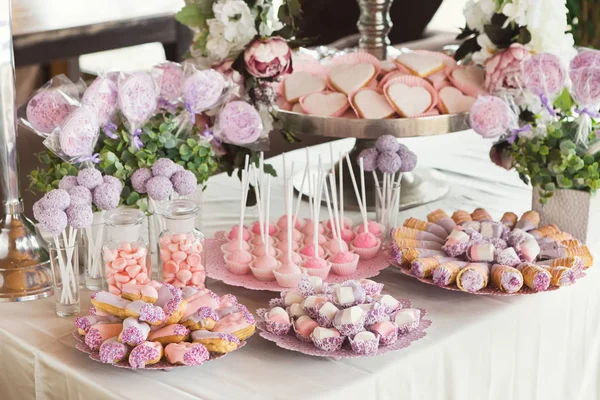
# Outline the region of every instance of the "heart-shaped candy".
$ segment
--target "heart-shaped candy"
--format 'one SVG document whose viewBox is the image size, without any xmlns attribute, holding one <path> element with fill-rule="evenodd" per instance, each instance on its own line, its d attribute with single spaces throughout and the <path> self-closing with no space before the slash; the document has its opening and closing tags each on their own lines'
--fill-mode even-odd
<svg viewBox="0 0 600 400">
<path fill-rule="evenodd" d="M 349 106 L 348 100 L 347 96 L 341 93 L 337 93 L 333 92 L 329 93 L 321 92 L 323 93 L 313 93 L 301 98 L 300 102 L 303 109 L 306 114 L 326 117 L 329 116 L 340 116 Z"/>
<path fill-rule="evenodd" d="M 412 117 L 420 115 L 427 111 L 430 107 L 432 103 L 432 96 L 424 87 L 418 86 L 408 86 L 403 83 L 392 83 L 386 87 L 386 95 L 398 113 L 404 117 Z"/>
<path fill-rule="evenodd" d="M 285 97 L 287 101 L 293 103 L 298 101 L 300 97 L 313 93 L 325 90 L 326 86 L 326 81 L 322 78 L 304 71 L 299 71 L 293 73 L 285 79 L 284 83 Z"/>
<path fill-rule="evenodd" d="M 364 89 L 357 92 L 353 95 L 351 100 L 355 110 L 361 118 L 368 119 L 383 119 L 388 118 L 395 114 L 395 110 L 390 105 L 383 94 L 381 94 L 375 90 L 371 89 Z"/>
<path fill-rule="evenodd" d="M 487 93 L 484 88 L 483 83 L 484 85 L 485 72 L 482 68 L 475 66 L 469 66 L 465 68 L 457 68 L 451 71 L 449 77 L 454 86 L 466 95 L 473 96 L 483 95 Z"/>
<path fill-rule="evenodd" d="M 471 108 L 476 99 L 474 97 L 468 96 L 463 95 L 458 89 L 449 86 L 441 89 L 439 93 L 440 104 L 442 109 L 444 113 L 451 114 L 459 113 L 464 112 L 468 112 Z"/>
<path fill-rule="evenodd" d="M 330 71 L 329 76 L 329 80 L 332 86 L 337 90 L 347 95 L 349 95 L 361 88 L 367 86 L 376 75 L 376 69 L 371 63 L 359 63 L 357 64 L 342 64 L 334 66 Z"/>
<path fill-rule="evenodd" d="M 410 70 L 412 74 L 422 77 L 425 77 L 438 71 L 442 70 L 445 66 L 442 59 L 428 54 L 409 53 L 405 53 L 398 56 L 396 60 L 399 64 Z"/>
</svg>

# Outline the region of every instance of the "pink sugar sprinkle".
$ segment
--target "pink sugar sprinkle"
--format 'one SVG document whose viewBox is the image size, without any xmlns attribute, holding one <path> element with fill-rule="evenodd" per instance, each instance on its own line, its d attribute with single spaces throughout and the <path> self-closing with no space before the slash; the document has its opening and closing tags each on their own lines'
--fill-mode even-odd
<svg viewBox="0 0 600 400">
<path fill-rule="evenodd" d="M 163 321 L 167 318 L 166 317 L 164 310 L 157 306 L 153 306 L 152 304 L 147 303 L 141 306 L 139 319 L 146 322 L 153 323 Z"/>
<path fill-rule="evenodd" d="M 182 325 L 176 325 L 173 332 L 174 336 L 185 336 L 189 334 L 190 330 Z"/>
<path fill-rule="evenodd" d="M 168 317 L 174 314 L 178 309 L 182 301 L 182 296 L 174 296 L 167 302 L 163 309 L 167 317 Z"/>
<path fill-rule="evenodd" d="M 146 338 L 144 338 L 141 331 L 137 327 L 133 326 L 128 326 L 121 334 L 121 339 L 125 342 L 132 345 L 138 345 L 144 342 Z"/>
<path fill-rule="evenodd" d="M 77 328 L 82 330 L 87 333 L 90 327 L 91 327 L 91 323 L 87 317 L 77 317 L 74 324 Z"/>
<path fill-rule="evenodd" d="M 100 348 L 99 356 L 101 361 L 105 363 L 114 363 L 120 361 L 125 355 L 127 351 L 127 346 L 121 343 L 115 342 L 111 342 L 109 343 L 104 343 Z"/>
<path fill-rule="evenodd" d="M 102 337 L 100 333 L 97 329 L 93 328 L 89 329 L 85 337 L 85 343 L 89 348 L 93 350 L 97 350 L 100 346 L 102 343 Z"/>
<path fill-rule="evenodd" d="M 219 340 L 220 339 L 224 340 L 237 344 L 238 346 L 241 344 L 239 340 L 236 336 L 226 333 L 218 333 Z"/>
<path fill-rule="evenodd" d="M 209 296 L 218 302 L 220 301 L 220 297 L 214 292 L 213 291 L 209 291 Z"/>
<path fill-rule="evenodd" d="M 89 309 L 89 314 L 92 315 L 96 315 L 97 313 L 97 311 L 95 307 L 93 306 L 92 305 Z"/>
<path fill-rule="evenodd" d="M 129 363 L 132 368 L 144 368 L 147 361 L 153 360 L 159 357 L 159 352 L 156 348 L 141 344 L 133 349 L 129 357 Z"/>
<path fill-rule="evenodd" d="M 255 323 L 255 320 L 253 316 L 245 306 L 240 304 L 239 306 L 238 304 L 238 310 L 243 314 L 245 319 L 248 323 L 253 324 Z"/>
<path fill-rule="evenodd" d="M 217 313 L 212 308 L 208 307 L 201 307 L 195 312 L 196 316 L 200 319 L 204 319 L 211 318 L 215 321 L 219 321 L 219 317 Z"/>
<path fill-rule="evenodd" d="M 200 344 L 194 344 L 184 355 L 183 360 L 186 365 L 201 365 L 210 358 L 210 354 L 204 345 Z"/>
<path fill-rule="evenodd" d="M 95 299 L 97 295 L 98 292 L 93 292 L 90 296 L 91 299 Z"/>
</svg>

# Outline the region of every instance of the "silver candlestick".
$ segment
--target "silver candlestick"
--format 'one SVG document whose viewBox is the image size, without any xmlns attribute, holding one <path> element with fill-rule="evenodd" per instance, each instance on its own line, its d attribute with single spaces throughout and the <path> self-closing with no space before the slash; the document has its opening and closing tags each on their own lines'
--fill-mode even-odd
<svg viewBox="0 0 600 400">
<path fill-rule="evenodd" d="M 385 60 L 387 56 L 387 46 L 391 45 L 388 36 L 392 27 L 389 11 L 394 0 L 357 0 L 360 7 L 360 17 L 357 26 L 360 33 L 359 46 L 360 48 L 376 57 L 380 60 Z"/>
<path fill-rule="evenodd" d="M 25 217 L 23 203 L 20 197 L 18 179 L 16 136 L 17 123 L 16 116 L 16 95 L 13 47 L 12 43 L 11 6 L 10 0 L 0 0 L 0 190 L 5 216 L 0 221 L 0 301 L 25 301 L 46 297 L 52 294 L 52 282 L 48 254 L 40 245 L 41 241 L 36 232 L 32 222 Z"/>
</svg>

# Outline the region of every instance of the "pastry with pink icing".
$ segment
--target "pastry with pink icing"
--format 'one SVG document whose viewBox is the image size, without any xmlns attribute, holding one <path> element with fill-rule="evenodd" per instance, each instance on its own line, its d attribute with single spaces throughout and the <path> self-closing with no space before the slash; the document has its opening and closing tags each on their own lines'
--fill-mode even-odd
<svg viewBox="0 0 600 400">
<path fill-rule="evenodd" d="M 208 351 L 212 353 L 228 353 L 237 349 L 241 344 L 240 340 L 236 336 L 227 333 L 213 332 L 205 330 L 198 330 L 191 333 L 191 339 L 193 343 L 199 343 L 205 346 Z"/>
<path fill-rule="evenodd" d="M 121 333 L 123 327 L 122 323 L 104 324 L 100 323 L 94 325 L 90 327 L 85 337 L 85 343 L 87 347 L 94 351 L 98 351 L 102 343 L 108 339 L 117 336 Z"/>
<path fill-rule="evenodd" d="M 131 301 L 124 299 L 117 295 L 105 291 L 101 291 L 92 294 L 91 299 L 91 303 L 97 310 L 105 312 L 111 315 L 114 315 L 124 319 L 128 316 L 126 310 L 127 306 L 131 303 Z"/>
<path fill-rule="evenodd" d="M 119 341 L 126 344 L 130 346 L 136 346 L 141 344 L 146 341 L 150 332 L 150 325 L 143 322 L 139 322 L 136 318 L 130 317 L 123 320 L 123 329 L 119 335 L 118 338 Z"/>
<path fill-rule="evenodd" d="M 218 320 L 219 322 L 219 317 L 215 310 L 209 307 L 200 307 L 192 314 L 185 318 L 182 317 L 181 324 L 186 327 L 191 331 L 202 330 L 212 330 L 215 326 Z"/>
<path fill-rule="evenodd" d="M 191 297 L 186 301 L 187 305 L 181 319 L 183 321 L 196 312 L 199 308 L 204 307 L 208 307 L 212 309 L 218 309 L 220 303 L 218 295 L 211 291 L 205 291 L 207 292 L 199 293 Z"/>
<path fill-rule="evenodd" d="M 110 315 L 106 316 L 94 315 L 88 315 L 90 316 L 77 317 L 74 324 L 77 330 L 80 335 L 86 335 L 91 326 L 96 324 L 109 323 L 116 323 L 121 321 L 120 317 Z"/>
<path fill-rule="evenodd" d="M 133 369 L 144 368 L 149 365 L 155 364 L 159 362 L 163 355 L 163 347 L 161 343 L 155 342 L 147 341 L 134 348 L 131 352 L 129 356 L 129 364 Z"/>
<path fill-rule="evenodd" d="M 146 303 L 140 300 L 137 300 L 132 302 L 127 306 L 126 311 L 126 315 L 147 323 L 151 325 L 156 326 L 163 324 L 167 319 L 165 312 L 161 307 L 148 303 Z"/>
<path fill-rule="evenodd" d="M 153 286 L 149 284 L 144 285 L 132 284 L 126 284 L 122 286 L 121 292 L 121 296 L 125 299 L 133 301 L 140 300 L 146 303 L 153 303 L 157 300 L 158 294 L 157 289 Z"/>
<path fill-rule="evenodd" d="M 188 340 L 189 336 L 190 330 L 184 326 L 180 324 L 171 324 L 151 331 L 148 336 L 148 340 L 153 342 L 157 342 L 163 345 L 166 345 L 170 343 L 177 343 Z"/>
<path fill-rule="evenodd" d="M 244 307 L 240 305 L 237 307 L 238 311 L 225 316 L 220 318 L 212 330 L 214 332 L 231 334 L 237 337 L 241 341 L 246 339 L 254 334 L 256 327 L 255 328 L 256 321 L 250 312 Z"/>
<path fill-rule="evenodd" d="M 181 318 L 187 306 L 187 302 L 183 298 L 183 292 L 178 288 L 166 283 L 158 289 L 158 297 L 155 305 L 163 308 L 167 319 L 165 322 L 168 325 L 177 323 Z"/>
<path fill-rule="evenodd" d="M 130 352 L 130 347 L 118 341 L 117 337 L 115 336 L 103 342 L 99 350 L 99 357 L 102 362 L 110 364 L 115 364 L 127 358 Z"/>
<path fill-rule="evenodd" d="M 180 343 L 171 343 L 166 346 L 164 350 L 165 357 L 169 363 L 176 365 L 186 365 L 191 366 L 196 365 L 200 365 L 209 360 L 210 356 L 209 352 L 205 346 L 199 343 L 192 343 L 182 342 Z"/>
</svg>

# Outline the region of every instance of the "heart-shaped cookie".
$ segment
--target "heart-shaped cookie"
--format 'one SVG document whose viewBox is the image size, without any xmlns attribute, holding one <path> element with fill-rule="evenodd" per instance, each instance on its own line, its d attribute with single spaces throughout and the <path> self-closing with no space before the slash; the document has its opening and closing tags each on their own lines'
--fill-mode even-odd
<svg viewBox="0 0 600 400">
<path fill-rule="evenodd" d="M 303 97 L 300 99 L 300 103 L 305 113 L 307 114 L 326 117 L 331 116 L 340 116 L 348 109 L 349 105 L 347 96 L 341 93 L 329 92 L 322 92 L 320 93 L 313 93 Z"/>
<path fill-rule="evenodd" d="M 287 101 L 292 103 L 297 102 L 299 98 L 309 94 L 323 91 L 326 87 L 326 80 L 320 77 L 304 71 L 299 71 L 291 74 L 285 79 L 284 84 L 285 97 Z"/>
<path fill-rule="evenodd" d="M 390 82 L 385 91 L 388 99 L 392 104 L 398 113 L 404 117 L 412 117 L 420 115 L 427 111 L 430 107 L 432 103 L 432 96 L 426 88 L 419 86 L 408 86 L 405 84 L 400 82 L 396 83 Z"/>
<path fill-rule="evenodd" d="M 395 111 L 393 107 L 391 107 L 384 95 L 375 90 L 366 88 L 358 91 L 352 96 L 351 100 L 353 107 L 361 118 L 368 119 L 383 119 L 388 118 L 394 115 Z"/>
<path fill-rule="evenodd" d="M 452 114 L 464 112 L 468 112 L 476 99 L 474 97 L 468 96 L 463 95 L 458 89 L 448 86 L 450 87 L 445 87 L 440 90 L 439 95 L 440 104 L 443 112 L 448 114 Z"/>
<path fill-rule="evenodd" d="M 442 59 L 428 54 L 409 53 L 405 53 L 398 56 L 396 60 L 399 64 L 410 70 L 412 74 L 422 77 L 425 77 L 443 69 L 445 66 Z"/>
<path fill-rule="evenodd" d="M 375 66 L 369 63 L 360 63 L 356 64 L 342 64 L 334 66 L 329 73 L 329 82 L 335 89 L 347 95 L 354 93 L 355 91 L 368 85 L 375 76 L 377 72 Z"/>
<path fill-rule="evenodd" d="M 302 107 L 299 103 L 295 103 L 297 104 L 294 104 L 291 110 L 293 112 L 297 113 L 304 114 L 304 111 Z"/>
<path fill-rule="evenodd" d="M 483 86 L 484 82 L 485 72 L 482 68 L 475 66 L 469 66 L 465 68 L 457 68 L 451 71 L 449 77 L 453 85 L 466 95 L 473 96 L 484 95 L 486 92 Z"/>
</svg>

